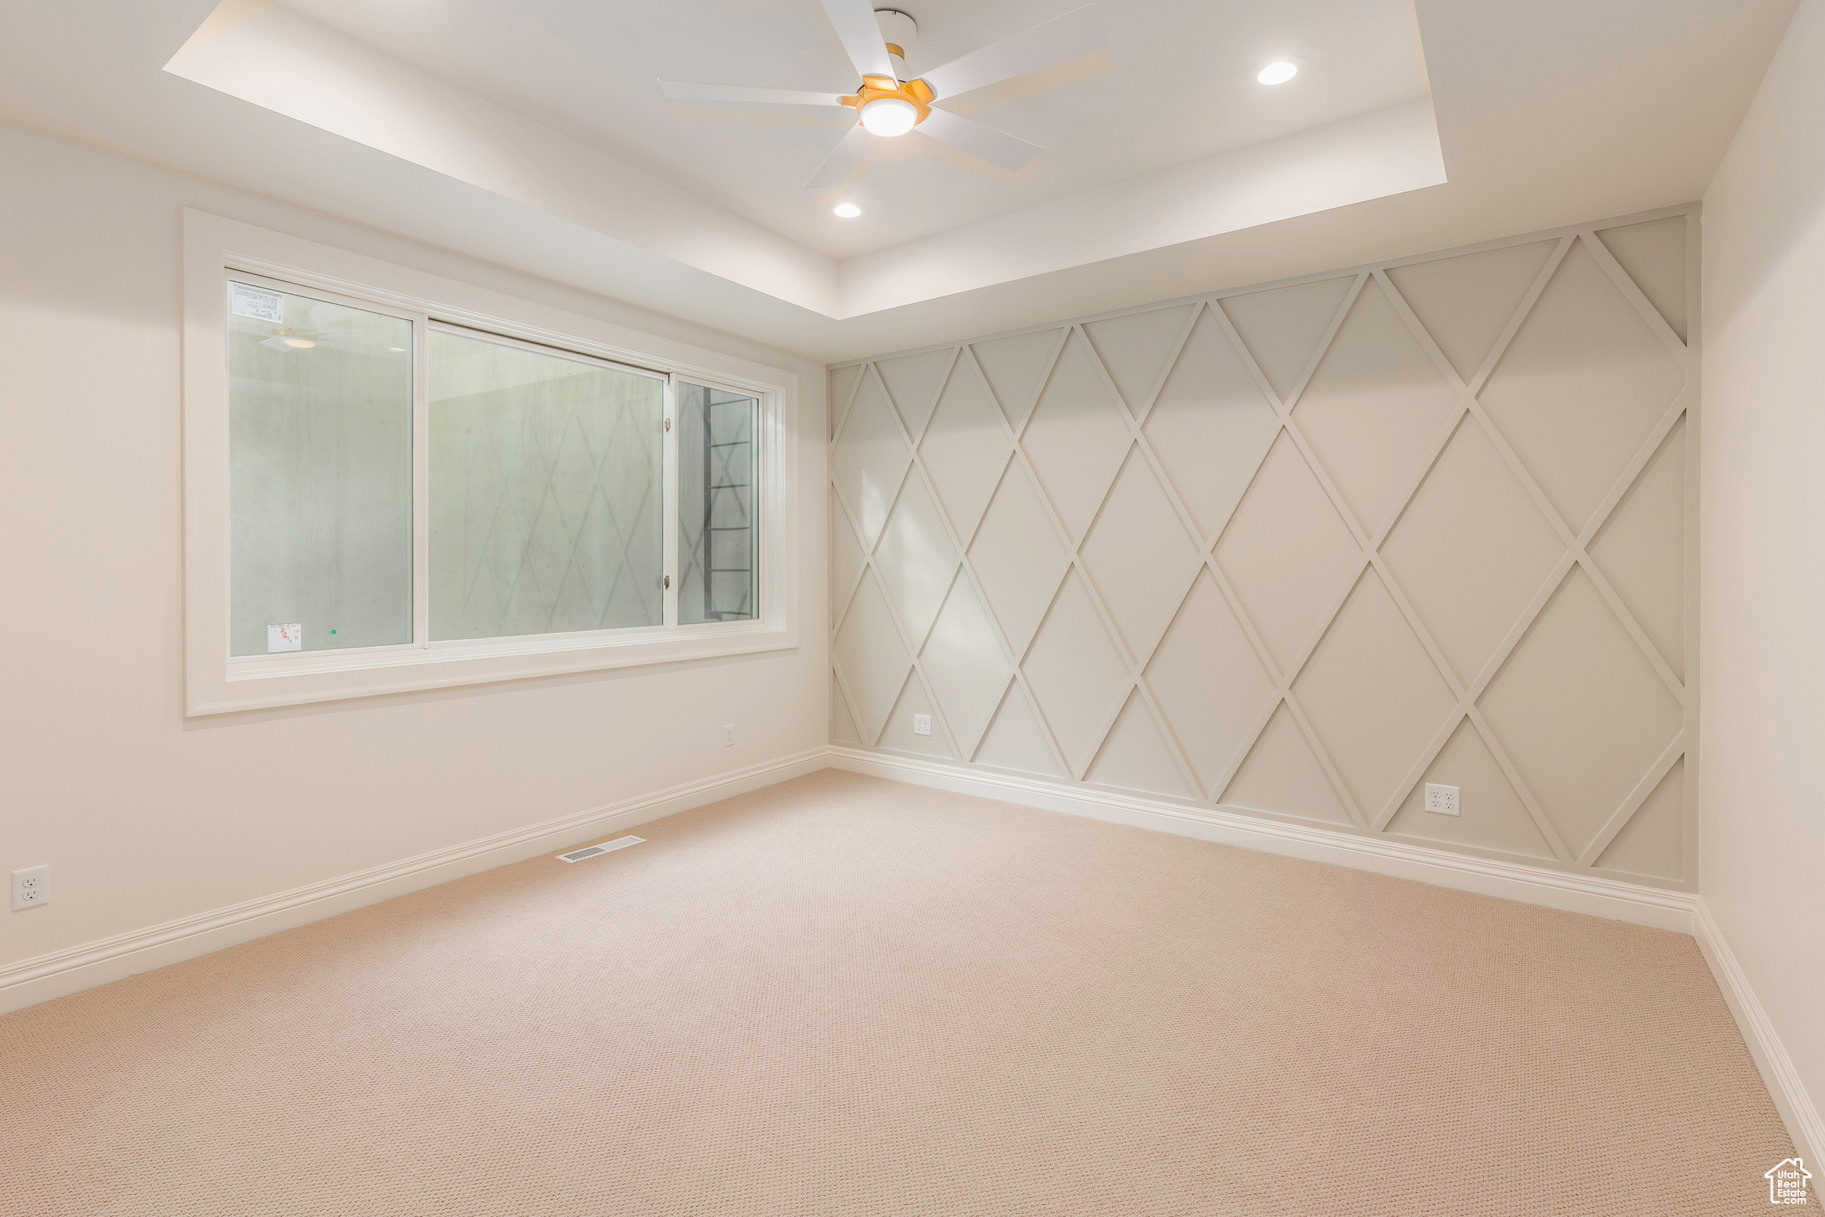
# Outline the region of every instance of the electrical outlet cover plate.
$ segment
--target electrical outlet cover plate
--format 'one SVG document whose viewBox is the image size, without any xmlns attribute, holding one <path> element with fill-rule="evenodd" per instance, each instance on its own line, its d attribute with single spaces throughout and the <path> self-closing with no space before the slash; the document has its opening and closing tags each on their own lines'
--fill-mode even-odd
<svg viewBox="0 0 1825 1217">
<path fill-rule="evenodd" d="M 1425 787 L 1425 810 L 1432 813 L 1456 816 L 1460 814 L 1459 796 L 1460 788 L 1456 786 L 1428 783 Z"/>
<path fill-rule="evenodd" d="M 735 743 L 735 726 L 732 724 L 725 724 L 723 728 L 723 747 L 733 747 Z"/>
<path fill-rule="evenodd" d="M 12 871 L 12 910 L 19 911 L 34 908 L 47 904 L 49 899 L 49 864 Z"/>
<path fill-rule="evenodd" d="M 918 736 L 931 736 L 931 716 L 927 714 L 913 714 L 913 733 Z"/>
</svg>

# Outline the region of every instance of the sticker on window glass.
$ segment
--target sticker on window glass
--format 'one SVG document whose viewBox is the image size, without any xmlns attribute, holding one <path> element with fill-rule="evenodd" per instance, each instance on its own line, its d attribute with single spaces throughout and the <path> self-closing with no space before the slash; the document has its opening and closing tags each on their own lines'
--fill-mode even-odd
<svg viewBox="0 0 1825 1217">
<path fill-rule="evenodd" d="M 280 293 L 268 291 L 238 283 L 231 283 L 230 311 L 236 315 L 273 323 L 283 323 L 282 297 Z"/>
<path fill-rule="evenodd" d="M 301 649 L 301 623 L 284 623 L 282 624 L 269 624 L 267 638 L 268 642 L 267 649 L 269 653 L 276 652 L 297 651 Z"/>
</svg>

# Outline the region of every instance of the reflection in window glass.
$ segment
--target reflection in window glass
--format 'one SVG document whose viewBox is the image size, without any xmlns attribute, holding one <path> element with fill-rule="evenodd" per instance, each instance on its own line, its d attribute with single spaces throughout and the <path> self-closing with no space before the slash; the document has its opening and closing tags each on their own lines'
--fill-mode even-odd
<svg viewBox="0 0 1825 1217">
<path fill-rule="evenodd" d="M 579 358 L 435 328 L 430 337 L 430 635 L 433 640 L 498 637 L 662 625 L 663 621 L 661 468 L 664 381 Z"/>
<path fill-rule="evenodd" d="M 679 382 L 679 571 L 678 619 L 681 624 L 753 619 L 758 616 L 757 441 L 759 402 L 754 396 Z"/>
<path fill-rule="evenodd" d="M 231 283 L 227 335 L 230 411 L 230 650 L 235 655 L 402 644 L 412 640 L 412 323 L 407 320 L 252 284 Z"/>
</svg>

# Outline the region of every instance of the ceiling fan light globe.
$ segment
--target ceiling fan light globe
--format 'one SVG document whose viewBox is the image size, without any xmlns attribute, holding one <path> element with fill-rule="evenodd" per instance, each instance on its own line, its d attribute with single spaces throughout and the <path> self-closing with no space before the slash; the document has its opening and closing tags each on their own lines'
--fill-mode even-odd
<svg viewBox="0 0 1825 1217">
<path fill-rule="evenodd" d="M 919 109 L 910 102 L 900 98 L 879 98 L 862 105 L 860 112 L 860 121 L 869 132 L 877 136 L 890 137 L 901 135 L 913 129 L 919 118 Z"/>
</svg>

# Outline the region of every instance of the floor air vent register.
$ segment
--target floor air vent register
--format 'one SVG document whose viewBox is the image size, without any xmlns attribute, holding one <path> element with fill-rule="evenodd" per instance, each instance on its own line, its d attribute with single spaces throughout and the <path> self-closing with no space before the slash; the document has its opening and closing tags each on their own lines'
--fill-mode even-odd
<svg viewBox="0 0 1825 1217">
<path fill-rule="evenodd" d="M 642 843 L 645 839 L 635 836 L 627 836 L 584 847 L 556 856 L 558 860 L 568 863 L 576 863 L 608 853 Z"/>
</svg>

